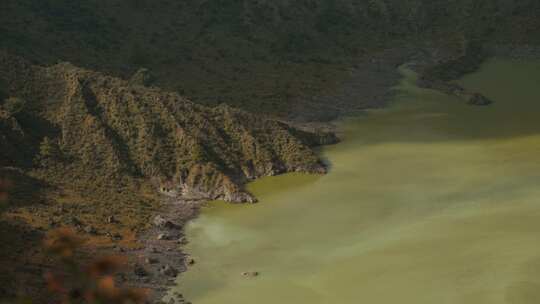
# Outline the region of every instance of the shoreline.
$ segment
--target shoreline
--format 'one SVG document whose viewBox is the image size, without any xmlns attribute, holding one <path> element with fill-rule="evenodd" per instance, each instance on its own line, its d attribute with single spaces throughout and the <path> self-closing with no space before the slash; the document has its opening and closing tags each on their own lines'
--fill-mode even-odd
<svg viewBox="0 0 540 304">
<path fill-rule="evenodd" d="M 176 284 L 179 275 L 188 270 L 190 266 L 196 267 L 197 261 L 191 259 L 189 253 L 184 251 L 184 246 L 189 242 L 185 234 L 185 227 L 188 222 L 197 218 L 202 207 L 209 203 L 205 200 L 193 201 L 186 201 L 181 199 L 165 198 L 164 206 L 152 219 L 160 218 L 164 220 L 160 226 L 153 223 L 153 227 L 142 235 L 138 240 L 144 245 L 142 249 L 134 250 L 126 253 L 131 259 L 130 267 L 132 271 L 124 278 L 128 286 L 145 288 L 151 291 L 149 303 L 185 304 L 190 302 L 179 293 L 175 293 L 164 303 L 163 298 L 169 295 L 170 288 Z M 394 94 L 392 88 L 399 82 L 400 74 L 395 67 L 406 61 L 410 53 L 406 56 L 397 49 L 391 49 L 379 53 L 358 63 L 351 73 L 351 79 L 333 96 L 325 96 L 317 97 L 326 102 L 340 101 L 337 107 L 340 113 L 326 122 L 320 108 L 308 119 L 304 117 L 297 117 L 293 120 L 286 120 L 287 123 L 302 130 L 321 132 L 336 132 L 336 127 L 335 123 L 342 118 L 368 109 L 384 107 Z M 358 87 L 355 83 L 362 83 Z M 371 89 L 365 91 L 366 86 Z M 166 237 L 161 239 L 160 234 Z"/>
<path fill-rule="evenodd" d="M 125 277 L 125 282 L 130 286 L 146 288 L 152 291 L 148 303 L 164 303 L 163 298 L 168 295 L 171 287 L 175 286 L 180 274 L 189 270 L 190 266 L 196 265 L 197 261 L 191 259 L 189 253 L 185 252 L 184 247 L 189 241 L 185 234 L 185 227 L 188 222 L 197 218 L 202 207 L 206 205 L 208 201 L 187 201 L 180 199 L 166 198 L 162 209 L 152 218 L 162 223 L 153 223 L 152 228 L 145 232 L 138 240 L 144 244 L 143 248 L 126 253 L 132 260 L 131 264 L 133 271 Z M 327 131 L 336 132 L 335 122 L 342 118 L 370 109 L 384 107 L 393 96 L 393 86 L 399 82 L 401 77 L 395 67 L 413 60 L 421 69 L 438 60 L 436 55 L 428 55 L 421 48 L 414 50 L 404 47 L 403 54 L 395 55 L 400 49 L 392 49 L 389 58 L 386 50 L 370 58 L 364 58 L 351 73 L 351 79 L 343 85 L 342 89 L 333 96 L 325 96 L 317 97 L 329 102 L 340 101 L 334 104 L 339 113 L 332 119 L 327 121 L 323 118 L 326 113 L 309 113 L 308 117 L 297 117 L 286 122 L 303 130 Z M 490 46 L 488 55 L 483 60 L 495 57 L 506 57 L 517 60 L 536 59 L 540 58 L 540 48 L 530 48 L 518 46 Z M 179 303 L 191 303 L 179 293 L 174 293 L 166 303 L 170 304 Z M 377 84 L 368 91 L 363 91 L 364 86 L 356 86 L 354 83 L 367 78 Z M 438 81 L 439 85 L 433 88 L 448 94 L 455 94 L 447 90 L 443 81 Z"/>
<path fill-rule="evenodd" d="M 163 298 L 175 283 L 179 274 L 188 270 L 195 262 L 182 248 L 188 243 L 184 230 L 187 223 L 197 217 L 201 207 L 205 205 L 207 201 L 190 201 L 166 198 L 163 208 L 152 219 L 152 227 L 139 238 L 140 243 L 144 244 L 143 248 L 130 251 L 125 253 L 130 257 L 130 271 L 124 278 L 128 286 L 147 289 L 151 292 L 148 299 L 148 303 L 162 303 Z M 188 303 L 180 294 L 172 303 Z"/>
</svg>

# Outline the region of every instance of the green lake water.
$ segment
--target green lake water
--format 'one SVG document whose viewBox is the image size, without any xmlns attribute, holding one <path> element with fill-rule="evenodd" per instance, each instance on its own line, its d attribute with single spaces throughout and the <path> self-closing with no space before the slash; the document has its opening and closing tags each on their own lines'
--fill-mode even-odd
<svg viewBox="0 0 540 304">
<path fill-rule="evenodd" d="M 540 303 L 540 62 L 491 60 L 479 71 L 460 80 L 464 86 L 483 93 L 497 103 L 487 107 L 468 106 L 464 102 L 437 92 L 417 88 L 413 85 L 415 75 L 406 69 L 402 69 L 404 77 L 394 102 L 386 109 L 370 111 L 360 117 L 348 119 L 341 124 L 343 143 L 323 149 L 321 153 L 331 164 L 331 172 L 323 177 L 295 174 L 266 178 L 252 184 L 248 187 L 261 201 L 255 205 L 231 205 L 217 202 L 204 209 L 200 217 L 187 227 L 190 243 L 185 250 L 198 261 L 190 270 L 179 277 L 177 291 L 196 304 L 308 304 L 330 303 L 411 304 L 455 304 Z M 260 275 L 254 278 L 242 277 L 244 271 L 258 271 Z"/>
</svg>

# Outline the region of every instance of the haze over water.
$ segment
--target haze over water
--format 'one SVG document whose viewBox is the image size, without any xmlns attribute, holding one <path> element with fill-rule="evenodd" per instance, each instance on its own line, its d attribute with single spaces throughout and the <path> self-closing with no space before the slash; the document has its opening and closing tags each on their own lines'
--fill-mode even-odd
<svg viewBox="0 0 540 304">
<path fill-rule="evenodd" d="M 322 149 L 322 155 L 332 163 L 330 174 L 323 176 L 290 175 L 263 179 L 250 185 L 250 189 L 261 201 L 255 205 L 233 205 L 214 203 L 188 226 L 189 243 L 187 250 L 198 263 L 179 277 L 177 289 L 196 304 L 267 304 L 371 303 L 375 304 L 538 303 L 540 292 L 540 63 L 492 60 L 479 71 L 460 80 L 467 87 L 483 93 L 496 102 L 488 107 L 476 107 L 434 91 L 414 87 L 414 74 L 403 68 L 404 79 L 392 106 L 343 122 L 343 143 Z M 259 271 L 257 278 L 246 278 L 240 274 L 246 271 Z"/>
</svg>

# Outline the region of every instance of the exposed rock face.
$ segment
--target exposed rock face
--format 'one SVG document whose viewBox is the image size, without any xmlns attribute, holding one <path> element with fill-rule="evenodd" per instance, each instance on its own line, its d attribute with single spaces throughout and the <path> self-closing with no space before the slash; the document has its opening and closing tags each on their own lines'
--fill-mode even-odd
<svg viewBox="0 0 540 304">
<path fill-rule="evenodd" d="M 283 123 L 266 119 L 226 106 L 210 108 L 195 104 L 177 94 L 131 84 L 126 81 L 76 67 L 68 63 L 64 63 L 49 67 L 32 66 L 19 59 L 0 52 L 0 76 L 7 85 L 7 92 L 15 92 L 30 103 L 32 111 L 27 113 L 43 122 L 44 128 L 32 136 L 40 142 L 45 135 L 58 146 L 71 165 L 62 168 L 84 168 L 90 178 L 106 178 L 126 176 L 168 180 L 178 195 L 188 199 L 221 199 L 233 202 L 254 202 L 255 198 L 243 190 L 243 183 L 253 178 L 295 171 L 314 173 L 324 173 L 326 169 L 308 145 L 318 143 L 326 143 L 334 139 L 314 140 L 321 137 L 298 131 Z M 24 132 L 26 126 L 10 118 L 0 120 L 2 128 L 0 140 L 7 143 L 11 140 L 11 132 Z M 12 151 L 3 157 L 8 165 L 18 151 Z M 18 149 L 28 149 L 20 144 Z"/>
</svg>

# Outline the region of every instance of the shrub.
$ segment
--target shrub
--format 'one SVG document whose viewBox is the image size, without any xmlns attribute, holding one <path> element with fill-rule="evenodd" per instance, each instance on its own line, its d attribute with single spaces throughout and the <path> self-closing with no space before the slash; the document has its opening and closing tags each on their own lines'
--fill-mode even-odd
<svg viewBox="0 0 540 304">
<path fill-rule="evenodd" d="M 10 97 L 6 99 L 5 99 L 3 104 L 2 107 L 10 116 L 13 116 L 18 114 L 23 111 L 26 105 L 26 101 L 24 99 L 16 97 Z"/>
</svg>

